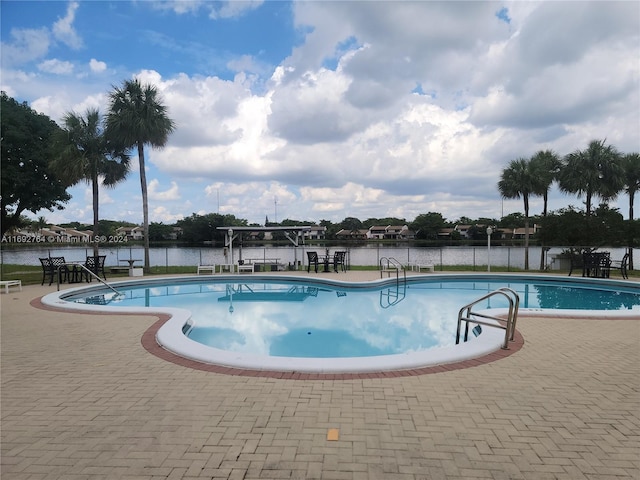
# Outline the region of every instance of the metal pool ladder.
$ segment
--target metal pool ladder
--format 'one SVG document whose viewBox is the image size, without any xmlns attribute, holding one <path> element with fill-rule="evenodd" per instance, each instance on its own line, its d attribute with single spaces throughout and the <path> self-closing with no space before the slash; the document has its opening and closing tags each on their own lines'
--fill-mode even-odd
<svg viewBox="0 0 640 480">
<path fill-rule="evenodd" d="M 406 272 L 403 266 L 399 261 L 392 257 L 384 257 L 379 260 L 381 278 L 383 278 L 384 273 L 388 273 L 387 274 L 390 278 L 392 273 L 395 273 L 397 284 L 400 280 L 400 271 L 403 275 L 403 280 L 406 281 Z"/>
<path fill-rule="evenodd" d="M 508 343 L 514 339 L 519 306 L 519 295 L 513 290 L 507 287 L 503 287 L 489 293 L 466 305 L 459 310 L 456 338 L 456 344 L 460 344 L 460 339 L 462 327 L 462 323 L 465 322 L 464 336 L 463 340 L 465 343 L 468 339 L 469 327 L 470 322 L 477 325 L 471 330 L 476 336 L 480 333 L 482 329 L 481 325 L 505 330 L 505 337 L 502 349 L 509 349 Z M 495 296 L 502 296 L 506 298 L 509 304 L 508 317 L 504 318 L 489 315 L 485 313 L 474 312 L 473 307 L 486 300 Z M 493 320 L 497 323 L 480 320 L 479 319 Z"/>
</svg>

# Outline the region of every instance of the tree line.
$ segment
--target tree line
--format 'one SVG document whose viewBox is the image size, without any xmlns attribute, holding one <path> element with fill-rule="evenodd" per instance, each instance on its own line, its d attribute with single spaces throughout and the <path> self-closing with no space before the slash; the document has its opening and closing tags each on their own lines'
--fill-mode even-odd
<svg viewBox="0 0 640 480">
<path fill-rule="evenodd" d="M 553 183 L 557 183 L 562 192 L 585 198 L 585 209 L 581 224 L 583 229 L 590 235 L 598 237 L 606 226 L 592 218 L 594 198 L 600 198 L 602 211 L 606 212 L 609 202 L 622 193 L 627 193 L 629 200 L 628 226 L 618 233 L 624 238 L 629 250 L 631 268 L 633 264 L 633 247 L 637 242 L 637 232 L 634 227 L 634 197 L 640 186 L 640 154 L 636 152 L 625 154 L 621 153 L 615 146 L 606 144 L 605 140 L 592 140 L 584 150 L 578 149 L 562 157 L 552 150 L 539 151 L 530 158 L 519 158 L 511 161 L 501 174 L 498 184 L 498 188 L 503 198 L 522 198 L 524 206 L 525 245 L 525 269 L 529 269 L 529 200 L 531 196 L 541 196 L 544 201 L 542 216 L 544 220 L 547 215 L 548 193 Z M 554 223 L 542 221 L 543 229 L 553 230 Z M 569 209 L 562 212 L 562 217 L 572 217 L 576 212 Z M 586 245 L 591 245 L 593 241 L 587 241 Z M 543 264 L 541 257 L 541 269 Z"/>
</svg>

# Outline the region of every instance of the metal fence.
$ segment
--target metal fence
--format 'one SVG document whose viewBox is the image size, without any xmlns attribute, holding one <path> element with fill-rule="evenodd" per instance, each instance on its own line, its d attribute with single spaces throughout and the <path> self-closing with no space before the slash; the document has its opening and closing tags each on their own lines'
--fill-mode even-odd
<svg viewBox="0 0 640 480">
<path fill-rule="evenodd" d="M 491 266 L 509 270 L 520 270 L 524 268 L 525 249 L 520 246 L 448 246 L 436 247 L 388 246 L 380 244 L 357 246 L 332 246 L 329 251 L 347 250 L 347 265 L 374 267 L 378 265 L 381 258 L 394 258 L 404 265 L 432 265 L 437 270 L 452 266 L 460 266 L 473 270 L 485 270 Z M 308 250 L 325 253 L 325 246 L 304 245 L 299 247 L 287 246 L 260 246 L 242 247 L 234 246 L 232 250 L 218 247 L 185 247 L 181 246 L 151 247 L 149 264 L 153 267 L 192 266 L 195 272 L 198 265 L 228 264 L 242 260 L 246 262 L 259 262 L 266 259 L 275 260 L 279 264 L 292 269 L 306 267 Z M 84 262 L 87 256 L 93 255 L 93 247 L 75 246 L 62 246 L 34 248 L 22 248 L 3 247 L 0 251 L 0 264 L 40 265 L 39 257 L 62 256 L 69 262 Z M 116 246 L 100 248 L 100 254 L 106 256 L 105 266 L 128 266 L 131 260 L 135 266 L 143 266 L 144 250 L 142 246 Z M 569 268 L 561 254 L 570 248 L 556 246 L 544 248 L 543 262 L 544 268 L 550 270 L 563 270 Z M 542 251 L 541 247 L 529 247 L 529 270 L 539 270 Z M 599 251 L 610 251 L 612 259 L 619 260 L 626 253 L 626 249 L 600 247 Z"/>
</svg>

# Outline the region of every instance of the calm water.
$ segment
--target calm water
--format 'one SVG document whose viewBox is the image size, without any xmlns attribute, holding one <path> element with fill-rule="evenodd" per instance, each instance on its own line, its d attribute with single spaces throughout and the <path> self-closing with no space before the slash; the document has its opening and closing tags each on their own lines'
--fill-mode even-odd
<svg viewBox="0 0 640 480">
<path fill-rule="evenodd" d="M 483 279 L 410 280 L 406 285 L 378 287 L 336 287 L 299 281 L 253 281 L 228 283 L 224 281 L 160 286 L 122 290 L 126 296 L 125 300 L 112 301 L 109 305 L 128 306 L 181 307 L 191 311 L 194 326 L 188 335 L 192 340 L 225 350 L 274 356 L 330 358 L 387 355 L 421 350 L 454 344 L 459 308 L 491 291 L 507 286 L 519 293 L 522 308 L 610 310 L 634 310 L 640 312 L 640 288 L 592 287 L 576 282 L 563 282 L 522 277 L 494 277 Z M 493 297 L 478 308 L 506 308 L 508 303 L 501 297 Z M 103 303 L 111 298 L 113 294 L 93 295 L 78 302 Z"/>
<path fill-rule="evenodd" d="M 381 258 L 392 257 L 404 264 L 411 263 L 438 265 L 453 265 L 486 266 L 489 255 L 491 266 L 524 268 L 524 249 L 520 247 L 492 247 L 489 254 L 487 247 L 379 247 L 375 245 L 353 247 L 330 247 L 331 252 L 338 250 L 348 250 L 348 264 L 357 265 L 378 265 Z M 151 266 L 194 266 L 199 265 L 229 263 L 230 254 L 222 248 L 205 248 L 169 247 L 169 248 L 150 248 Z M 55 248 L 43 246 L 39 248 L 21 249 L 10 249 L 4 248 L 0 251 L 2 264 L 40 265 L 39 257 L 56 256 L 64 256 L 66 260 L 72 262 L 85 260 L 87 255 L 92 255 L 92 249 L 84 247 L 75 247 Z M 266 259 L 278 259 L 279 263 L 286 265 L 298 263 L 306 265 L 307 251 L 324 252 L 324 247 L 303 246 L 296 248 L 287 246 L 269 247 L 243 247 L 241 253 L 238 247 L 234 245 L 233 256 L 236 262 L 240 256 L 245 260 L 252 259 L 262 261 Z M 144 248 L 123 246 L 118 248 L 101 248 L 100 254 L 107 256 L 105 264 L 110 266 L 117 265 L 127 265 L 125 260 L 132 258 L 142 261 L 144 254 Z M 538 269 L 540 260 L 540 247 L 531 247 L 529 252 L 530 268 Z M 552 262 L 554 256 L 562 251 L 565 247 L 555 247 L 548 252 L 547 259 L 551 269 L 559 269 L 557 263 Z M 611 252 L 612 259 L 620 260 L 625 253 L 623 248 L 602 248 Z M 640 258 L 640 250 L 636 249 L 636 257 Z"/>
</svg>

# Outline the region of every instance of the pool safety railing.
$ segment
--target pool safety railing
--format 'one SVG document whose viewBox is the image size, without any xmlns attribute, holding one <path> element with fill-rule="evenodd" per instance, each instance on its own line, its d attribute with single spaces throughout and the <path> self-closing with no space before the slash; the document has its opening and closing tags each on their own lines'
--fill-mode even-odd
<svg viewBox="0 0 640 480">
<path fill-rule="evenodd" d="M 406 272 L 403 265 L 399 261 L 392 257 L 383 257 L 379 261 L 381 278 L 383 278 L 384 274 L 386 273 L 388 277 L 395 273 L 397 283 L 399 284 L 400 280 L 400 272 L 402 272 L 403 277 L 403 281 L 406 281 Z"/>
<path fill-rule="evenodd" d="M 509 341 L 513 341 L 514 338 L 519 306 L 519 295 L 513 290 L 506 287 L 502 287 L 483 296 L 461 308 L 459 312 L 456 337 L 456 344 L 459 344 L 461 339 L 462 323 L 465 323 L 463 342 L 468 341 L 469 327 L 470 323 L 477 325 L 471 330 L 476 336 L 481 332 L 482 326 L 498 328 L 505 330 L 505 336 L 502 348 L 509 349 Z M 499 317 L 490 315 L 473 310 L 478 304 L 495 296 L 502 296 L 507 299 L 509 306 L 507 318 Z M 493 320 L 493 322 L 486 321 Z"/>
<path fill-rule="evenodd" d="M 405 299 L 406 293 L 406 282 L 400 282 L 398 281 L 394 287 L 390 287 L 385 290 L 380 290 L 380 304 L 381 308 L 385 309 L 397 304 Z"/>
<path fill-rule="evenodd" d="M 75 267 L 79 267 L 94 278 L 103 284 L 111 290 L 116 294 L 116 298 L 122 297 L 126 296 L 117 290 L 106 282 L 83 264 L 81 263 L 66 263 L 57 267 L 57 289 L 59 292 L 60 286 L 60 269 L 64 267 L 65 268 L 70 265 Z"/>
</svg>

